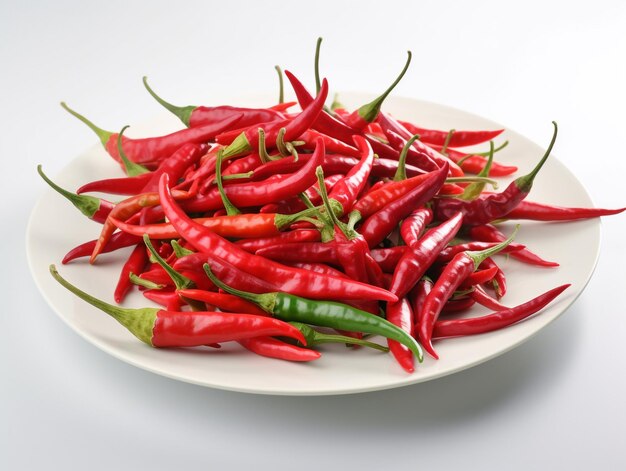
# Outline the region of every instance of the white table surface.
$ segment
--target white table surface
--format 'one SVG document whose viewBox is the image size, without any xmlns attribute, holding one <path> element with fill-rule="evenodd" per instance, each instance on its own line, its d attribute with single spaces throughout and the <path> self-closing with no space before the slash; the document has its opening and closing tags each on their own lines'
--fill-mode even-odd
<svg viewBox="0 0 626 471">
<path fill-rule="evenodd" d="M 598 206 L 624 207 L 626 76 L 626 2 L 523 2 L 513 6 L 500 2 L 384 2 L 281 2 L 170 2 L 4 2 L 0 3 L 0 120 L 2 259 L 0 347 L 0 469 L 124 470 L 129 469 L 240 469 L 270 465 L 279 469 L 351 469 L 359 465 L 444 469 L 626 469 L 626 327 L 624 249 L 625 215 L 604 219 L 601 254 L 596 272 L 583 294 L 563 316 L 521 347 L 485 364 L 442 379 L 396 390 L 337 397 L 271 397 L 213 390 L 167 379 L 141 370 L 108 356 L 72 332 L 49 308 L 34 287 L 26 262 L 24 235 L 29 212 L 45 188 L 34 168 L 41 162 L 52 177 L 96 139 L 57 105 L 63 99 L 113 129 L 149 118 L 160 110 L 142 88 L 140 77 L 148 74 L 156 88 L 175 103 L 203 103 L 224 93 L 274 90 L 277 63 L 311 79 L 315 39 L 323 35 L 322 67 L 334 88 L 374 92 L 384 89 L 411 49 L 416 60 L 395 93 L 450 105 L 499 121 L 544 145 L 552 119 L 558 120 L 561 130 L 555 153 L 581 180 Z"/>
</svg>

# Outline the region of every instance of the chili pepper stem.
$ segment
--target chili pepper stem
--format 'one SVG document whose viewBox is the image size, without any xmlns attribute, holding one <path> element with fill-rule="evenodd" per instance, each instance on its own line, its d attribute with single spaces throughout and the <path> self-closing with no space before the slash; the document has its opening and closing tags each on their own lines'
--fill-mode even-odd
<svg viewBox="0 0 626 471">
<path fill-rule="evenodd" d="M 61 106 L 67 111 L 85 124 L 97 135 L 101 142 L 105 147 L 110 138 L 114 133 L 104 130 L 96 125 L 85 117 L 72 109 L 64 102 L 60 102 Z"/>
<path fill-rule="evenodd" d="M 308 347 L 324 343 L 341 343 L 351 345 L 357 345 L 372 348 L 384 352 L 388 352 L 389 348 L 379 344 L 365 340 L 355 338 L 342 335 L 332 334 L 327 334 L 316 330 L 309 325 L 298 322 L 288 322 L 302 332 L 306 339 Z"/>
<path fill-rule="evenodd" d="M 244 132 L 243 132 L 237 136 L 223 151 L 223 158 L 226 159 L 246 153 L 252 150 L 252 148 Z"/>
<path fill-rule="evenodd" d="M 221 149 L 217 154 L 216 161 L 216 170 L 215 168 L 217 187 L 223 204 L 226 211 L 227 215 L 231 216 L 236 215 L 241 213 L 234 205 L 230 200 L 226 194 L 224 190 L 222 179 L 222 172 L 223 154 Z"/>
<path fill-rule="evenodd" d="M 141 278 L 136 274 L 131 272 L 129 275 L 130 282 L 134 284 L 148 289 L 159 290 L 165 288 L 165 285 L 160 284 Z"/>
<path fill-rule="evenodd" d="M 323 203 L 327 213 L 333 226 L 338 228 L 348 240 L 354 239 L 355 234 L 351 233 L 354 231 L 349 231 L 347 226 L 338 219 L 334 209 L 332 206 L 327 194 L 324 182 L 324 175 L 322 167 L 318 166 L 316 169 L 316 174 L 318 181 L 319 189 L 319 193 L 322 198 Z"/>
<path fill-rule="evenodd" d="M 42 170 L 42 165 L 38 164 L 37 169 L 39 174 L 53 189 L 66 198 L 87 217 L 91 218 L 98 210 L 100 206 L 100 199 L 90 196 L 76 194 L 62 188 L 49 179 Z"/>
<path fill-rule="evenodd" d="M 376 119 L 380 111 L 383 102 L 403 77 L 408 69 L 412 58 L 412 54 L 411 51 L 407 51 L 408 56 L 404 67 L 399 75 L 384 93 L 369 103 L 360 107 L 358 110 L 358 114 L 366 121 L 371 123 Z"/>
<path fill-rule="evenodd" d="M 284 83 L 282 69 L 277 65 L 276 64 L 275 69 L 278 75 L 279 83 L 279 96 L 278 103 L 280 104 L 284 103 Z"/>
<path fill-rule="evenodd" d="M 495 246 L 481 251 L 466 251 L 465 254 L 474 261 L 475 271 L 479 266 L 484 260 L 497 253 L 512 243 L 519 229 L 520 225 L 516 225 L 515 229 L 509 238 Z"/>
<path fill-rule="evenodd" d="M 117 149 L 123 164 L 124 168 L 126 174 L 131 177 L 147 173 L 150 171 L 147 168 L 130 160 L 126 154 L 123 149 L 122 140 L 124 131 L 129 127 L 129 125 L 125 125 L 118 134 L 117 139 Z"/>
<path fill-rule="evenodd" d="M 190 288 L 195 286 L 194 282 L 188 278 L 174 270 L 158 253 L 155 249 L 150 240 L 148 234 L 143 234 L 143 240 L 146 246 L 155 260 L 168 274 L 174 283 L 177 289 L 185 289 Z"/>
<path fill-rule="evenodd" d="M 195 106 L 186 106 L 182 107 L 171 104 L 167 102 L 157 95 L 148 84 L 148 79 L 145 75 L 142 80 L 145 88 L 156 101 L 169 111 L 178 117 L 182 121 L 185 126 L 189 127 L 191 115 L 197 107 Z"/>
<path fill-rule="evenodd" d="M 399 157 L 397 169 L 392 181 L 399 181 L 407 179 L 406 168 L 406 158 L 409 150 L 411 146 L 416 140 L 420 139 L 420 134 L 416 134 L 407 141 L 402 150 Z"/>
<path fill-rule="evenodd" d="M 50 265 L 49 270 L 54 279 L 67 289 L 83 300 L 106 313 L 112 317 L 125 327 L 139 339 L 152 347 L 152 333 L 153 329 L 159 309 L 153 308 L 132 309 L 115 306 L 98 299 L 86 293 L 70 283 L 61 276 L 54 265 Z"/>
<path fill-rule="evenodd" d="M 540 170 L 549 156 L 554 145 L 557 137 L 558 131 L 558 127 L 556 121 L 552 121 L 553 127 L 554 125 L 554 130 L 552 138 L 548 148 L 542 158 L 532 171 L 528 174 L 524 176 L 517 178 L 515 182 L 518 188 L 523 192 L 528 193 L 532 189 L 533 181 L 537 174 Z"/>
<path fill-rule="evenodd" d="M 450 129 L 450 130 L 446 136 L 445 140 L 442 147 L 440 151 L 441 154 L 447 156 L 448 154 L 448 148 L 451 141 L 453 134 L 457 131 L 454 129 Z"/>
<path fill-rule="evenodd" d="M 297 213 L 288 215 L 282 214 L 275 214 L 275 224 L 278 229 L 281 230 L 296 222 L 300 220 L 305 220 L 305 218 L 309 218 L 311 216 L 318 216 L 321 208 L 313 206 Z"/>
<path fill-rule="evenodd" d="M 171 240 L 171 245 L 175 254 L 177 258 L 180 258 L 184 256 L 189 255 L 194 253 L 193 251 L 183 247 L 175 240 Z"/>
<path fill-rule="evenodd" d="M 315 56 L 314 65 L 315 80 L 316 88 L 316 94 L 319 94 L 321 87 L 321 83 L 319 71 L 319 63 L 321 44 L 323 40 L 323 37 L 318 37 L 316 44 Z"/>
<path fill-rule="evenodd" d="M 229 286 L 218 279 L 212 271 L 208 263 L 204 263 L 203 268 L 209 278 L 219 289 L 257 304 L 260 308 L 269 313 L 272 313 L 276 302 L 276 297 L 277 293 L 270 293 L 258 294 L 242 291 Z"/>
</svg>

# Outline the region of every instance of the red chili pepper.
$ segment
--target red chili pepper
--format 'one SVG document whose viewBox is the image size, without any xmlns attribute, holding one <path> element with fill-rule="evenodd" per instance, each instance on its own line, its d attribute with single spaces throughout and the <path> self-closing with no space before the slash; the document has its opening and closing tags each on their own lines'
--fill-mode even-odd
<svg viewBox="0 0 626 471">
<path fill-rule="evenodd" d="M 444 305 L 441 312 L 444 313 L 452 313 L 461 312 L 466 310 L 472 307 L 476 302 L 475 300 L 469 297 L 464 297 L 466 298 L 448 300 Z"/>
<path fill-rule="evenodd" d="M 313 129 L 309 129 L 302 134 L 298 139 L 304 142 L 303 149 L 310 150 L 314 150 L 316 139 L 321 138 L 323 140 L 328 153 L 332 153 L 352 157 L 359 157 L 360 151 L 351 145 L 340 140 L 319 132 Z"/>
<path fill-rule="evenodd" d="M 503 310 L 509 309 L 508 307 L 500 303 L 495 299 L 490 296 L 481 286 L 477 285 L 469 295 L 473 299 L 479 304 L 484 306 L 490 309 L 498 311 Z"/>
<path fill-rule="evenodd" d="M 449 138 L 448 147 L 464 147 L 478 144 L 490 141 L 502 133 L 505 129 L 493 130 L 463 131 L 454 131 L 448 139 L 449 131 L 434 130 L 419 127 L 409 122 L 404 121 L 400 121 L 402 125 L 406 127 L 412 134 L 419 134 L 422 141 L 429 144 L 443 145 Z"/>
<path fill-rule="evenodd" d="M 325 78 L 318 96 L 300 113 L 295 118 L 266 126 L 265 131 L 266 144 L 271 147 L 275 146 L 280 128 L 285 128 L 285 133 L 283 139 L 286 141 L 292 141 L 296 139 L 308 129 L 309 129 L 320 113 L 322 109 L 328 93 L 328 84 Z M 223 158 L 226 159 L 235 156 L 245 154 L 258 148 L 259 140 L 258 130 L 259 126 L 252 126 L 242 133 L 231 143 L 224 149 Z"/>
<path fill-rule="evenodd" d="M 421 238 L 417 240 L 412 240 L 413 244 L 405 252 L 394 270 L 390 290 L 400 298 L 404 297 L 415 285 L 422 277 L 434 262 L 441 251 L 455 236 L 462 224 L 463 218 L 461 213 L 457 213 L 456 215 L 440 225 L 431 229 Z"/>
<path fill-rule="evenodd" d="M 413 247 L 417 245 L 421 235 L 426 226 L 432 222 L 433 216 L 432 210 L 429 208 L 420 208 L 412 212 L 402 223 L 400 227 L 400 233 L 403 240 L 408 246 Z"/>
<path fill-rule="evenodd" d="M 172 289 L 166 290 L 148 289 L 150 290 L 144 290 L 142 294 L 148 299 L 164 307 L 168 311 L 181 311 L 183 306 L 183 302 L 176 292 Z"/>
<path fill-rule="evenodd" d="M 412 336 L 414 335 L 414 315 L 410 304 L 407 298 L 403 297 L 397 303 L 388 303 L 386 310 L 386 319 L 393 324 L 397 326 Z M 394 357 L 403 369 L 409 373 L 413 373 L 415 369 L 414 366 L 414 360 L 412 352 L 405 346 L 394 340 L 388 339 L 388 345 L 390 350 Z"/>
<path fill-rule="evenodd" d="M 257 206 L 282 200 L 307 190 L 316 181 L 314 169 L 323 162 L 325 150 L 322 142 L 318 141 L 318 146 L 312 156 L 302 168 L 293 174 L 285 175 L 276 175 L 267 179 L 261 185 L 257 182 L 235 183 L 224 188 L 225 193 L 229 200 L 237 207 L 244 207 Z M 184 206 L 187 212 L 198 212 L 212 210 L 223 207 L 223 202 L 217 187 L 205 195 L 200 195 L 185 202 Z"/>
<path fill-rule="evenodd" d="M 279 110 L 267 108 L 248 108 L 228 106 L 215 106 L 211 107 L 201 106 L 176 106 L 169 103 L 164 100 L 157 95 L 148 84 L 147 77 L 143 76 L 143 82 L 146 89 L 156 101 L 179 118 L 185 126 L 192 128 L 214 123 L 239 115 L 241 118 L 237 124 L 242 127 L 283 118 L 283 114 Z M 285 103 L 279 108 L 286 109 L 292 105 L 292 103 Z"/>
<path fill-rule="evenodd" d="M 618 214 L 626 210 L 626 208 L 611 209 L 591 208 L 563 207 L 528 201 L 522 201 L 511 211 L 506 214 L 505 219 L 523 219 L 543 221 L 567 221 L 592 218 L 597 217 Z"/>
<path fill-rule="evenodd" d="M 506 239 L 506 236 L 494 226 L 489 224 L 473 226 L 468 229 L 468 233 L 470 237 L 476 240 L 488 242 L 501 242 Z M 529 250 L 525 248 L 511 253 L 510 254 L 511 257 L 523 262 L 537 266 L 548 267 L 556 267 L 560 265 L 557 262 L 547 261 Z"/>
<path fill-rule="evenodd" d="M 484 168 L 488 160 L 482 156 L 464 153 L 457 150 L 448 148 L 446 151 L 446 155 L 453 161 L 459 165 L 464 172 L 479 174 Z M 495 161 L 493 161 L 488 173 L 488 177 L 501 177 L 510 175 L 514 173 L 518 170 L 518 167 L 509 165 L 505 165 Z M 435 150 L 439 151 L 443 150 L 443 146 L 431 145 Z"/>
<path fill-rule="evenodd" d="M 164 136 L 139 139 L 132 139 L 124 136 L 122 147 L 125 153 L 131 161 L 148 166 L 154 166 L 170 156 L 186 143 L 204 143 L 213 139 L 217 134 L 230 127 L 241 119 L 241 114 L 220 121 L 199 127 L 186 129 Z M 117 161 L 122 162 L 117 147 L 117 133 L 106 131 L 96 126 L 84 117 L 69 108 L 65 103 L 60 103 L 66 110 L 90 127 L 96 134 L 109 154 Z"/>
<path fill-rule="evenodd" d="M 424 182 L 396 200 L 391 202 L 364 221 L 360 228 L 360 232 L 368 243 L 370 247 L 374 247 L 381 243 L 396 225 L 414 209 L 421 206 L 431 199 L 439 190 L 443 184 L 448 173 L 448 168 L 445 164 L 441 169 L 430 173 L 428 178 Z"/>
<path fill-rule="evenodd" d="M 72 193 L 60 187 L 47 177 L 44 173 L 41 165 L 38 165 L 37 170 L 40 175 L 44 180 L 50 186 L 56 191 L 67 199 L 88 218 L 103 224 L 107 217 L 115 205 L 114 204 L 103 199 Z"/>
<path fill-rule="evenodd" d="M 308 348 L 304 348 L 284 342 L 275 338 L 274 337 L 255 337 L 238 341 L 243 347 L 252 352 L 262 356 L 290 361 L 303 362 L 311 361 L 319 359 L 322 355 L 318 351 Z"/>
<path fill-rule="evenodd" d="M 270 213 L 293 214 L 306 209 L 306 206 L 300 197 L 293 197 L 283 201 L 266 205 L 260 208 L 260 213 Z M 316 206 L 321 203 L 321 197 L 318 190 L 319 188 L 317 182 L 304 192 L 306 196 L 312 204 Z M 343 175 L 331 175 L 324 179 L 326 190 L 328 192 L 332 189 L 337 182 L 343 178 Z"/>
<path fill-rule="evenodd" d="M 104 246 L 101 251 L 101 253 L 107 253 L 115 251 L 122 248 L 131 246 L 141 242 L 141 237 L 121 232 L 119 232 L 112 235 L 108 242 Z M 79 245 L 68 252 L 62 260 L 62 264 L 66 264 L 78 258 L 91 256 L 98 240 L 98 238 Z"/>
<path fill-rule="evenodd" d="M 160 183 L 159 190 L 160 199 L 166 215 L 182 237 L 199 251 L 212 254 L 223 259 L 243 271 L 255 276 L 270 278 L 274 282 L 281 284 L 283 291 L 316 299 L 371 299 L 396 301 L 395 296 L 383 289 L 352 281 L 334 277 L 320 275 L 306 271 L 284 266 L 255 255 L 250 254 L 191 220 L 175 202 L 170 193 L 166 176 L 164 175 Z"/>
<path fill-rule="evenodd" d="M 492 280 L 495 276 L 499 270 L 500 267 L 495 266 L 487 268 L 478 270 L 470 274 L 461 285 L 463 288 L 486 283 Z"/>
<path fill-rule="evenodd" d="M 494 331 L 510 325 L 519 322 L 541 310 L 555 298 L 571 285 L 567 284 L 558 287 L 546 292 L 527 302 L 515 307 L 501 310 L 485 316 L 472 318 L 456 319 L 436 321 L 433 331 L 433 338 L 437 339 L 442 338 L 472 335 Z"/>
<path fill-rule="evenodd" d="M 440 167 L 432 158 L 431 158 L 426 154 L 418 152 L 414 149 L 409 147 L 406 154 L 406 161 L 415 166 L 426 171 L 432 171 Z M 399 134 L 390 129 L 386 129 L 385 134 L 391 147 L 400 153 L 408 143 L 408 139 L 403 137 Z"/>
<path fill-rule="evenodd" d="M 504 272 L 491 257 L 489 257 L 483 261 L 480 268 L 489 268 L 494 267 L 499 268 L 491 283 L 498 298 L 502 298 L 506 294 L 507 288 L 506 276 L 505 276 Z"/>
<path fill-rule="evenodd" d="M 445 268 L 439 277 L 425 301 L 420 323 L 418 327 L 418 338 L 421 344 L 428 353 L 436 359 L 439 357 L 434 350 L 431 341 L 433 329 L 435 323 L 445 303 L 450 299 L 454 292 L 469 275 L 476 270 L 483 261 L 488 257 L 496 253 L 511 242 L 512 238 L 511 238 L 495 247 L 479 252 L 472 252 L 468 251 L 457 254 Z"/>
<path fill-rule="evenodd" d="M 491 242 L 473 241 L 450 246 L 443 249 L 439 254 L 437 258 L 437 262 L 444 263 L 449 261 L 457 254 L 464 251 L 478 251 L 487 249 L 493 247 L 507 238 L 506 237 L 496 242 Z M 507 254 L 521 250 L 525 248 L 524 244 L 512 243 L 499 253 Z"/>
<path fill-rule="evenodd" d="M 227 216 L 216 216 L 205 218 L 195 218 L 194 221 L 211 230 L 222 237 L 237 238 L 258 238 L 276 236 L 280 235 L 282 231 L 298 219 L 302 214 L 287 215 L 267 213 L 256 213 Z M 147 233 L 151 239 L 169 239 L 181 237 L 172 223 L 163 223 L 147 225 L 134 225 L 123 222 L 115 218 L 111 218 L 112 223 L 124 232 L 140 236 Z"/>
<path fill-rule="evenodd" d="M 261 336 L 284 336 L 296 339 L 306 345 L 306 340 L 299 330 L 287 323 L 271 317 L 247 314 L 212 312 L 173 312 L 154 308 L 130 309 L 111 305 L 93 297 L 73 286 L 60 276 L 52 264 L 49 271 L 57 281 L 80 298 L 111 316 L 142 341 L 153 347 L 191 347 Z"/>
<path fill-rule="evenodd" d="M 465 224 L 470 225 L 486 224 L 496 219 L 502 218 L 516 207 L 530 192 L 535 177 L 549 156 L 557 136 L 557 126 L 554 121 L 554 133 L 548 149 L 540 161 L 530 173 L 515 180 L 501 193 L 493 193 L 480 196 L 476 199 L 470 201 L 453 198 L 437 199 L 435 206 L 435 214 L 437 219 L 446 219 L 451 214 L 461 210 L 464 214 Z"/>
<path fill-rule="evenodd" d="M 413 331 L 415 332 L 419 325 L 423 316 L 423 309 L 426 298 L 432 290 L 433 282 L 430 278 L 425 276 L 417 284 L 410 292 L 411 305 L 414 315 L 414 322 Z"/>
<path fill-rule="evenodd" d="M 81 186 L 77 190 L 77 194 L 81 194 L 91 192 L 97 192 L 121 195 L 135 195 L 140 193 L 152 176 L 151 173 L 144 173 L 139 175 L 131 177 L 113 178 L 93 181 Z"/>
<path fill-rule="evenodd" d="M 227 312 L 238 312 L 266 316 L 265 312 L 254 304 L 250 302 L 233 295 L 228 294 L 196 289 L 182 289 L 177 291 L 178 295 L 186 298 L 207 303 Z"/>
<path fill-rule="evenodd" d="M 406 246 L 396 246 L 394 247 L 374 249 L 370 252 L 373 258 L 380 267 L 383 272 L 388 273 L 393 273 L 400 259 L 408 249 Z"/>
<path fill-rule="evenodd" d="M 131 273 L 140 274 L 148 261 L 148 256 L 145 249 L 145 246 L 141 243 L 136 246 L 123 266 L 114 293 L 114 299 L 116 303 L 121 303 L 132 286 L 129 276 Z"/>
<path fill-rule="evenodd" d="M 280 245 L 284 244 L 286 246 L 302 242 L 316 242 L 320 240 L 320 232 L 316 229 L 299 229 L 293 231 L 285 232 L 273 237 L 265 237 L 252 239 L 248 240 L 244 239 L 235 242 L 239 247 L 251 253 L 255 253 L 259 250 L 268 247 Z M 287 251 L 291 248 L 285 247 Z"/>
<path fill-rule="evenodd" d="M 337 247 L 340 244 L 334 240 L 329 242 L 301 242 L 297 244 L 280 244 L 264 247 L 256 251 L 257 255 L 276 261 L 287 263 L 303 262 L 306 263 L 321 263 L 335 265 L 339 265 Z"/>
<path fill-rule="evenodd" d="M 404 76 L 410 64 L 412 57 L 411 51 L 407 51 L 408 57 L 404 67 L 399 75 L 385 92 L 371 102 L 362 106 L 346 117 L 344 120 L 346 124 L 357 132 L 362 130 L 371 123 L 374 122 L 379 115 L 382 104 L 387 97 Z"/>
</svg>

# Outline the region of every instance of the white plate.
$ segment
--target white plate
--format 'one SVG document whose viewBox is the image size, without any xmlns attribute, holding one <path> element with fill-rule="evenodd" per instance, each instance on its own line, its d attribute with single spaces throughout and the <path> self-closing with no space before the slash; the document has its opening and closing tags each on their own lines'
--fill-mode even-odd
<svg viewBox="0 0 626 471">
<path fill-rule="evenodd" d="M 63 256 L 71 247 L 98 236 L 99 225 L 87 220 L 69 202 L 47 188 L 33 210 L 27 233 L 27 249 L 30 267 L 39 289 L 54 311 L 76 332 L 101 349 L 122 360 L 139 367 L 171 378 L 211 387 L 253 393 L 291 395 L 321 395 L 354 393 L 398 387 L 433 379 L 465 369 L 495 357 L 517 346 L 538 332 L 565 311 L 581 293 L 591 276 L 599 254 L 600 220 L 565 223 L 524 223 L 516 239 L 546 258 L 561 263 L 555 270 L 533 267 L 499 257 L 499 262 L 507 274 L 509 291 L 503 301 L 509 306 L 516 305 L 561 284 L 572 283 L 571 287 L 539 315 L 506 329 L 484 335 L 440 341 L 435 344 L 441 360 L 436 361 L 427 357 L 414 374 L 407 374 L 395 363 L 391 355 L 364 349 L 352 351 L 341 345 L 324 347 L 322 359 L 308 364 L 291 363 L 259 357 L 236 345 L 225 344 L 222 349 L 153 349 L 141 343 L 112 319 L 74 296 L 54 281 L 48 271 L 49 264 L 56 263 L 61 274 L 87 292 L 110 302 L 120 266 L 130 249 L 101 256 L 96 266 L 89 266 L 85 259 L 63 266 L 59 264 Z M 390 98 L 384 109 L 397 116 L 434 128 L 483 129 L 504 127 L 488 120 L 453 108 L 410 99 Z M 552 155 L 537 179 L 529 199 L 568 206 L 593 206 L 590 197 L 571 172 Z M 100 146 L 95 146 L 71 162 L 54 180 L 66 188 L 76 188 L 87 181 L 120 175 L 119 168 Z M 509 147 L 497 155 L 498 161 L 518 165 L 520 175 L 529 171 L 543 154 L 543 149 L 517 133 L 507 130 L 497 141 L 510 140 Z M 169 132 L 180 127 L 175 118 L 168 115 L 141 126 L 133 126 L 131 136 L 148 135 Z M 343 94 L 340 99 L 349 107 L 357 106 L 367 99 L 365 95 Z M 238 103 L 249 106 L 268 106 L 273 98 L 258 96 Z M 142 307 L 150 303 L 137 293 L 126 301 L 125 306 Z M 546 120 L 545 145 L 549 142 L 553 126 Z"/>
</svg>

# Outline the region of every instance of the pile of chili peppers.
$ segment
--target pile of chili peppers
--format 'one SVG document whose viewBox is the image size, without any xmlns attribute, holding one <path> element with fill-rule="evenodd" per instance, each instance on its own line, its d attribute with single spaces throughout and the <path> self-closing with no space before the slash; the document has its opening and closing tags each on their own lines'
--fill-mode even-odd
<svg viewBox="0 0 626 471">
<path fill-rule="evenodd" d="M 113 317 L 142 341 L 154 347 L 203 346 L 218 348 L 223 342 L 236 341 L 252 352 L 272 358 L 306 362 L 321 357 L 313 347 L 329 341 L 390 352 L 404 370 L 412 372 L 423 357 L 422 348 L 438 359 L 435 347 L 439 339 L 484 333 L 512 325 L 540 311 L 570 285 L 556 286 L 516 307 L 503 304 L 508 285 L 498 257 L 504 256 L 541 268 L 557 267 L 558 263 L 544 259 L 502 231 L 500 223 L 507 220 L 567 221 L 615 214 L 625 210 L 557 207 L 527 200 L 533 181 L 550 154 L 557 135 L 557 125 L 547 151 L 529 174 L 516 179 L 500 192 L 486 191 L 496 178 L 513 174 L 518 168 L 497 162 L 493 156 L 508 143 L 493 144 L 504 130 L 434 130 L 382 112 L 382 104 L 409 67 L 411 52 L 399 76 L 381 96 L 351 112 L 336 101 L 327 108 L 328 83 L 319 76 L 319 40 L 315 61 L 316 93 L 310 92 L 294 74 L 285 71 L 298 102 L 283 102 L 283 72 L 277 67 L 281 86 L 278 103 L 266 109 L 228 106 L 174 106 L 157 95 L 144 77 L 145 88 L 160 104 L 179 117 L 186 128 L 169 135 L 138 139 L 102 130 L 63 103 L 64 108 L 92 129 L 127 176 L 89 182 L 73 192 L 59 187 L 37 168 L 44 180 L 100 226 L 99 236 L 68 251 L 62 264 L 86 259 L 95 266 L 106 253 L 130 248 L 112 297 L 119 305 L 133 288 L 163 308 L 128 309 L 100 301 L 70 284 L 51 266 L 51 273 L 64 287 Z M 477 317 L 470 310 L 475 303 L 493 312 Z M 386 337 L 386 346 L 368 339 L 372 334 Z M 106 199 L 87 194 L 95 192 L 112 196 Z M 465 149 L 483 144 L 482 152 Z"/>
</svg>

